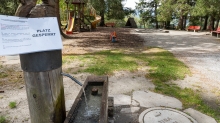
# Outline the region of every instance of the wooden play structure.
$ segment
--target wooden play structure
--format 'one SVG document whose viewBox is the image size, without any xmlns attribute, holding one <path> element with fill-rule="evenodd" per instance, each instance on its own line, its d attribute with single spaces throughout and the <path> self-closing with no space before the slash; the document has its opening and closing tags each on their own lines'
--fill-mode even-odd
<svg viewBox="0 0 220 123">
<path fill-rule="evenodd" d="M 137 25 L 134 19 L 135 18 L 128 18 L 127 22 L 126 23 L 125 27 L 133 28 L 137 28 Z"/>
<path fill-rule="evenodd" d="M 67 15 L 68 22 L 66 30 L 66 34 L 71 34 L 75 31 L 81 32 L 82 31 L 91 31 L 91 29 L 95 29 L 97 24 L 100 22 L 102 16 L 96 15 L 96 11 L 89 3 L 86 5 L 85 5 L 86 3 L 82 0 L 67 0 L 66 2 L 67 6 L 68 16 Z M 94 20 L 89 19 L 89 15 L 90 17 L 94 17 Z M 86 11 L 90 11 L 86 13 L 90 13 L 87 15 L 85 15 Z M 69 10 L 72 9 L 74 10 Z"/>
</svg>

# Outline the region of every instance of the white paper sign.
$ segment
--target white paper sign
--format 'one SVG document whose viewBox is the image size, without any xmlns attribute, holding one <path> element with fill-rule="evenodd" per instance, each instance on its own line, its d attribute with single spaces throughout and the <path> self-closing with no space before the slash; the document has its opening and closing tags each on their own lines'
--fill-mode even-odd
<svg viewBox="0 0 220 123">
<path fill-rule="evenodd" d="M 0 15 L 0 55 L 9 55 L 20 54 L 31 53 L 36 52 L 53 50 L 62 49 L 62 42 L 61 38 L 58 24 L 57 19 L 56 17 L 34 18 L 21 18 L 13 16 L 10 16 Z"/>
</svg>

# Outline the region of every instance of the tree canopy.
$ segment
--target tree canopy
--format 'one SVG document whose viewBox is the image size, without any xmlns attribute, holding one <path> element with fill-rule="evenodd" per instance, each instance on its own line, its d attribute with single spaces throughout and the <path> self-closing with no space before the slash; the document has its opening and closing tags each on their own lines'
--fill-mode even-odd
<svg viewBox="0 0 220 123">
<path fill-rule="evenodd" d="M 177 28 L 182 29 L 186 28 L 187 24 L 198 25 L 202 26 L 204 30 L 208 27 L 213 30 L 218 27 L 218 23 L 220 18 L 220 2 L 217 0 L 139 0 L 136 4 L 136 9 L 140 15 L 141 21 L 146 22 L 153 24 L 158 29 L 158 23 L 169 26 L 170 22 L 174 21 L 178 22 Z M 125 2 L 128 0 L 83 0 L 87 3 L 93 6 L 97 10 L 97 14 L 101 15 L 102 19 L 100 25 L 104 27 L 105 21 L 104 23 L 105 19 L 112 19 L 121 20 L 128 16 L 135 13 L 136 11 L 130 8 L 123 7 L 123 2 Z M 19 4 L 17 0 L 1 0 L 0 9 L 0 13 L 4 15 L 14 15 Z M 67 9 L 66 6 L 65 0 L 59 0 L 59 7 L 62 13 Z M 60 16 L 64 19 L 66 17 Z M 39 3 L 42 0 L 38 0 Z"/>
<path fill-rule="evenodd" d="M 189 20 L 191 24 L 199 24 L 205 27 L 206 27 L 207 22 L 207 18 L 210 18 L 210 24 L 214 29 L 214 23 L 218 23 L 220 16 L 220 2 L 217 0 L 138 0 L 140 1 L 136 3 L 136 8 L 139 12 L 141 17 L 147 16 L 149 18 L 155 18 L 154 23 L 161 22 L 168 23 L 174 19 L 178 19 L 178 28 L 183 30 L 186 26 L 187 20 Z M 149 19 L 148 19 L 145 21 L 153 21 Z M 201 20 L 205 22 L 201 23 Z"/>
</svg>

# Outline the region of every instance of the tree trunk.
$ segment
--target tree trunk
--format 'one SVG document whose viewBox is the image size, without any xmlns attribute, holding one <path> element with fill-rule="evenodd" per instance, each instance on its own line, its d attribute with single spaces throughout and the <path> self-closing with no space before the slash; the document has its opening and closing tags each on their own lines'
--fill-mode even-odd
<svg viewBox="0 0 220 123">
<path fill-rule="evenodd" d="M 214 24 L 215 20 L 213 16 L 211 16 L 210 23 L 210 29 L 211 31 L 214 30 Z"/>
<path fill-rule="evenodd" d="M 202 31 L 203 30 L 207 30 L 208 18 L 209 18 L 206 14 L 203 27 Z"/>
<path fill-rule="evenodd" d="M 170 29 L 170 21 L 167 21 L 166 24 L 166 29 Z"/>
<path fill-rule="evenodd" d="M 182 15 L 179 19 L 178 28 L 181 30 L 183 30 L 183 17 Z"/>
<path fill-rule="evenodd" d="M 187 15 L 183 16 L 184 18 L 183 25 L 183 29 L 186 29 L 186 27 Z"/>
<path fill-rule="evenodd" d="M 216 22 L 215 26 L 215 30 L 217 30 L 219 23 L 219 19 L 217 19 Z"/>
<path fill-rule="evenodd" d="M 100 12 L 101 19 L 100 24 L 100 26 L 105 26 L 105 22 L 104 19 L 105 21 L 104 17 L 105 11 L 105 6 L 104 8 L 105 4 L 105 1 L 104 0 L 100 0 L 100 5 L 102 5 L 102 8 Z"/>
<path fill-rule="evenodd" d="M 155 11 L 155 19 L 156 29 L 158 29 L 158 25 L 157 16 L 157 1 L 155 1 L 155 9 L 154 7 Z"/>
<path fill-rule="evenodd" d="M 104 12 L 100 12 L 101 19 L 100 24 L 100 26 L 105 26 L 104 17 Z"/>
</svg>

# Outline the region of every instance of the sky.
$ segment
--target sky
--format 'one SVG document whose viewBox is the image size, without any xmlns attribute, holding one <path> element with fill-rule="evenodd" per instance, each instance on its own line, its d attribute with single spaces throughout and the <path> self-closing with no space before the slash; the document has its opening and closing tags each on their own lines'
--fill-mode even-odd
<svg viewBox="0 0 220 123">
<path fill-rule="evenodd" d="M 125 2 L 125 6 L 123 7 L 128 7 L 134 9 L 135 9 L 135 5 L 137 5 L 134 3 L 140 1 L 138 0 L 128 0 Z"/>
</svg>

